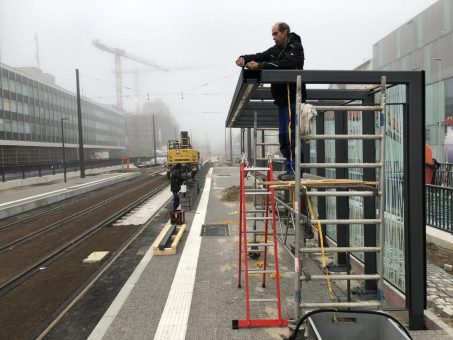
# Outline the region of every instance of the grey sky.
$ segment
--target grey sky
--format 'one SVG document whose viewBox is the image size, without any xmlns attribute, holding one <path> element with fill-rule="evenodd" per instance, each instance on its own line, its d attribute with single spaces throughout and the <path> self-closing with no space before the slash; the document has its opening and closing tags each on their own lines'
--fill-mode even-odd
<svg viewBox="0 0 453 340">
<path fill-rule="evenodd" d="M 206 0 L 166 1 L 144 0 L 0 0 L 0 38 L 1 62 L 13 66 L 36 66 L 34 33 L 38 33 L 40 65 L 43 71 L 55 75 L 57 84 L 72 91 L 75 90 L 75 68 L 79 68 L 82 75 L 81 80 L 84 95 L 105 104 L 115 104 L 114 56 L 92 46 L 91 39 L 99 39 L 104 43 L 169 68 L 185 68 L 165 73 L 155 71 L 143 65 L 123 59 L 123 70 L 149 70 L 140 77 L 141 103 L 149 99 L 160 98 L 168 104 L 181 129 L 192 131 L 194 138 L 204 142 L 207 137 L 211 145 L 223 149 L 225 120 L 240 69 L 233 62 L 241 54 L 263 51 L 272 45 L 271 28 L 276 21 L 285 21 L 301 36 L 306 56 L 305 69 L 352 69 L 371 57 L 373 44 L 435 2 L 436 0 L 308 0 L 272 2 L 268 1 Z M 134 111 L 134 82 L 132 74 L 125 74 L 123 78 L 125 108 Z"/>
</svg>

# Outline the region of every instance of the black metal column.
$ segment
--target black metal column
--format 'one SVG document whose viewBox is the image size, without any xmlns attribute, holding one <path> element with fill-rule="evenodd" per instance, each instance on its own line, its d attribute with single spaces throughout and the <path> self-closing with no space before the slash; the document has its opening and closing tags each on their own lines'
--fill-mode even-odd
<svg viewBox="0 0 453 340">
<path fill-rule="evenodd" d="M 241 128 L 241 134 L 240 138 L 241 144 L 241 158 L 242 156 L 245 152 L 245 129 L 243 128 Z"/>
<path fill-rule="evenodd" d="M 376 163 L 376 150 L 377 144 L 375 140 L 363 140 L 363 163 Z M 376 134 L 375 127 L 375 113 L 371 111 L 362 112 L 362 133 L 372 135 Z M 366 224 L 363 226 L 364 230 L 364 247 L 376 247 L 377 241 L 376 224 Z M 377 260 L 376 253 L 370 252 L 364 252 L 364 270 L 365 274 L 377 274 Z M 376 219 L 376 197 L 364 197 L 364 219 Z M 376 169 L 368 168 L 363 168 L 363 181 L 376 181 Z M 377 281 L 365 280 L 365 290 L 377 290 Z M 374 99 L 372 94 L 363 99 L 363 105 L 374 105 Z M 384 225 L 380 225 L 379 228 L 384 227 Z"/>
<path fill-rule="evenodd" d="M 253 163 L 252 150 L 252 139 L 251 128 L 247 128 L 247 158 L 249 162 Z"/>
<path fill-rule="evenodd" d="M 347 140 L 335 140 L 335 163 L 348 163 Z M 336 197 L 336 219 L 349 219 L 349 197 Z M 347 134 L 347 112 L 343 111 L 334 112 L 335 116 L 335 134 Z M 337 247 L 349 247 L 349 224 L 342 225 L 338 224 L 337 227 Z M 336 179 L 344 179 L 348 178 L 348 168 L 336 168 Z M 337 265 L 346 265 L 346 253 L 338 253 L 337 258 Z"/>
<path fill-rule="evenodd" d="M 404 126 L 404 140 L 407 147 L 407 153 L 404 158 L 405 208 L 405 240 L 406 246 L 405 257 L 407 266 L 405 271 L 406 293 L 406 304 L 409 310 L 409 329 L 419 330 L 424 328 L 424 310 L 426 306 L 426 237 L 424 224 L 426 215 L 425 204 L 424 170 L 425 154 L 424 150 L 425 136 L 425 71 L 419 71 L 407 87 L 408 109 L 405 113 Z"/>
</svg>

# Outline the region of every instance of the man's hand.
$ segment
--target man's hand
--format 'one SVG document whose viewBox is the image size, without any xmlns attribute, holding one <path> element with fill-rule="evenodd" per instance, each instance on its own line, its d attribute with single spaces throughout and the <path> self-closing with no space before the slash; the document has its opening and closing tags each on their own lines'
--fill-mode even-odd
<svg viewBox="0 0 453 340">
<path fill-rule="evenodd" d="M 258 63 L 254 61 L 252 61 L 248 62 L 245 66 L 246 68 L 251 69 L 258 69 L 259 67 Z"/>
<path fill-rule="evenodd" d="M 239 57 L 236 61 L 236 65 L 241 66 L 239 67 L 244 67 L 245 61 L 243 57 Z"/>
</svg>

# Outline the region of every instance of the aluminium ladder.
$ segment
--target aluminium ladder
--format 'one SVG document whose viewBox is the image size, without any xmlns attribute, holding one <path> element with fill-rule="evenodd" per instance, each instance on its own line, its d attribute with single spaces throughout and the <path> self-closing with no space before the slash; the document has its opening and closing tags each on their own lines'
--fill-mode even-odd
<svg viewBox="0 0 453 340">
<path fill-rule="evenodd" d="M 375 135 L 368 134 L 356 135 L 314 135 L 300 136 L 299 126 L 301 107 L 301 77 L 297 75 L 296 122 L 296 164 L 295 179 L 295 227 L 295 267 L 296 273 L 295 278 L 296 300 L 299 299 L 296 309 L 296 317 L 299 317 L 300 309 L 331 308 L 379 308 L 383 300 L 383 260 L 384 234 L 385 230 L 384 223 L 384 214 L 385 136 L 386 81 L 386 76 L 381 77 L 380 88 L 380 105 L 360 106 L 315 106 L 318 111 L 370 111 L 379 112 L 380 132 Z M 379 200 L 378 216 L 374 219 L 328 219 L 318 220 L 313 217 L 310 221 L 313 225 L 320 224 L 363 224 L 364 226 L 374 224 L 379 228 L 378 247 L 331 247 L 323 249 L 319 248 L 307 248 L 299 227 L 300 217 L 299 207 L 301 196 L 306 196 L 308 200 L 312 196 L 359 196 L 363 197 L 374 196 Z M 302 256 L 309 253 L 325 252 L 344 252 L 348 254 L 352 252 L 375 252 L 378 258 L 377 274 L 330 275 L 328 280 L 378 280 L 377 300 L 369 301 L 314 303 L 303 302 L 301 298 L 301 282 L 305 280 L 326 280 L 326 275 L 312 275 L 304 270 Z M 307 140 L 321 139 L 326 140 L 374 140 L 380 143 L 379 161 L 375 163 L 305 163 L 301 164 L 300 154 L 301 138 Z M 312 191 L 308 185 L 303 188 L 305 192 L 301 193 L 301 167 L 306 168 L 371 168 L 379 170 L 379 179 L 374 190 L 364 187 L 358 189 L 351 186 L 350 191 Z M 329 187 L 323 186 L 323 188 L 337 188 L 333 185 Z"/>
<path fill-rule="evenodd" d="M 272 164 L 269 160 L 267 167 L 247 167 L 244 159 L 240 168 L 240 207 L 239 236 L 238 279 L 238 288 L 241 288 L 242 274 L 243 266 L 244 270 L 246 313 L 246 318 L 239 320 L 233 320 L 233 329 L 252 327 L 261 327 L 284 326 L 288 325 L 288 320 L 283 318 L 281 314 L 280 283 L 280 275 L 278 263 L 278 250 L 276 232 L 275 202 L 274 191 L 269 185 L 259 188 L 255 187 L 251 189 L 245 187 L 245 178 L 249 172 L 253 172 L 256 178 L 257 173 L 265 173 L 267 180 L 272 179 Z M 275 280 L 275 298 L 250 298 L 250 278 L 256 275 L 260 275 L 263 289 L 266 285 L 266 275 L 273 275 Z M 276 303 L 277 307 L 277 318 L 272 319 L 268 318 L 251 319 L 251 303 L 269 303 L 271 302 Z M 250 269 L 249 256 L 253 253 L 263 253 L 263 267 L 258 269 Z M 264 198 L 263 209 L 256 209 L 256 200 L 254 200 L 253 208 L 249 211 L 246 200 L 247 196 L 259 197 Z M 269 269 L 268 257 L 268 248 L 273 247 L 274 265 L 274 269 Z M 252 230 L 247 229 L 247 221 L 251 221 L 255 224 Z M 264 235 L 264 242 L 257 242 L 257 235 Z M 258 231 L 256 222 L 261 222 L 262 229 Z M 253 234 L 253 241 L 249 243 L 248 234 Z M 269 223 L 272 227 L 269 233 Z M 267 237 L 271 235 L 270 239 Z"/>
</svg>

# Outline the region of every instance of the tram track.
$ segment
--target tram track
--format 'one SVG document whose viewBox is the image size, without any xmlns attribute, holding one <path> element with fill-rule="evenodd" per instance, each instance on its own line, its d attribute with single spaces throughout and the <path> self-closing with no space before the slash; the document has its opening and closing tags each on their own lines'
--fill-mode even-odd
<svg viewBox="0 0 453 340">
<path fill-rule="evenodd" d="M 2 326 L 1 337 L 23 339 L 34 338 L 38 335 L 34 333 L 54 320 L 56 314 L 72 300 L 74 296 L 84 289 L 94 277 L 107 268 L 115 261 L 122 252 L 127 250 L 129 246 L 144 229 L 149 226 L 149 222 L 141 226 L 112 226 L 113 222 L 117 220 L 155 195 L 168 185 L 168 180 L 163 176 L 157 177 L 148 177 L 149 184 L 120 198 L 112 199 L 110 204 L 105 204 L 81 217 L 74 219 L 84 224 L 91 219 L 91 226 L 78 230 L 78 235 L 68 235 L 62 243 L 61 234 L 56 238 L 41 238 L 47 234 L 53 234 L 53 230 L 35 238 L 34 244 L 43 245 L 53 243 L 52 251 L 47 251 L 45 257 L 33 252 L 31 246 L 28 252 L 17 253 L 14 258 L 20 258 L 27 257 L 33 259 L 26 267 L 22 266 L 20 271 L 14 277 L 10 276 L 7 283 L 4 279 L 0 289 L 0 322 Z M 85 264 L 82 260 L 92 252 L 106 249 L 110 253 L 101 263 Z M 8 259 L 4 259 L 3 254 L 9 253 L 8 249 L 0 253 L 0 276 L 7 262 L 9 267 L 14 267 L 15 263 Z M 18 245 L 10 251 L 23 247 Z"/>
<path fill-rule="evenodd" d="M 107 202 L 103 202 L 93 207 L 74 214 L 64 222 L 56 225 L 51 229 L 47 229 L 32 236 L 25 237 L 22 241 L 18 241 L 13 248 L 4 248 L 0 253 L 0 274 L 0 297 L 44 267 L 72 247 L 78 244 L 101 228 L 111 223 L 149 198 L 168 184 L 166 179 L 158 178 L 141 185 L 121 194 L 114 196 Z M 76 228 L 78 222 L 88 223 L 82 227 Z"/>
<path fill-rule="evenodd" d="M 42 218 L 47 215 L 52 214 L 63 209 L 72 207 L 82 203 L 93 195 L 101 195 L 112 191 L 117 190 L 118 186 L 129 186 L 136 182 L 143 181 L 143 177 L 136 177 L 120 183 L 116 183 L 108 186 L 104 188 L 98 189 L 92 192 L 82 194 L 80 198 L 64 200 L 63 203 L 54 203 L 55 206 L 51 208 L 41 208 L 31 213 L 27 212 L 28 213 L 19 214 L 22 216 L 15 215 L 11 217 L 5 218 L 0 225 L 0 232 L 5 229 L 11 228 L 18 225 L 31 221 L 37 218 Z M 153 176 L 158 174 L 162 172 L 162 169 L 146 174 L 149 176 Z"/>
<path fill-rule="evenodd" d="M 46 232 L 48 232 L 63 225 L 68 222 L 80 217 L 88 213 L 112 202 L 138 189 L 147 185 L 146 183 L 144 184 L 140 184 L 139 186 L 130 188 L 126 191 L 122 192 L 94 205 L 91 205 L 88 207 L 75 213 L 48 225 L 31 232 L 10 242 L 2 245 L 0 242 L 0 253 L 8 249 L 11 249 L 16 246 L 22 243 L 30 240 Z"/>
</svg>

